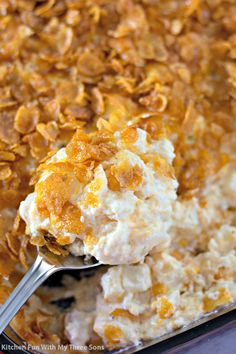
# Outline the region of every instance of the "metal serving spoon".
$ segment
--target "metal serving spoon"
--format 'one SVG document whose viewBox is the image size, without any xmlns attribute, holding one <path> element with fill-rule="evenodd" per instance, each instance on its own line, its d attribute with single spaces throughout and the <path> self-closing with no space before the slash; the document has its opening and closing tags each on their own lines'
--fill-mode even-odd
<svg viewBox="0 0 236 354">
<path fill-rule="evenodd" d="M 54 255 L 48 251 L 43 247 L 38 249 L 38 254 L 36 260 L 32 266 L 19 283 L 10 295 L 6 301 L 0 308 L 0 334 L 1 334 L 19 310 L 26 302 L 29 298 L 34 292 L 49 276 L 58 271 L 65 270 L 71 270 L 73 269 L 82 270 L 96 267 L 102 264 L 97 261 L 93 262 L 92 260 L 86 262 L 82 257 L 75 257 L 71 256 L 62 257 Z"/>
</svg>

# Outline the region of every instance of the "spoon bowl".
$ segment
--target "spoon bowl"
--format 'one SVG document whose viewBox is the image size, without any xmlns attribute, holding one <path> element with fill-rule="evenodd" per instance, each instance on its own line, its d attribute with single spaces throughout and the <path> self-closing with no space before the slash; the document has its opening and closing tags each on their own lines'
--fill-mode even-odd
<svg viewBox="0 0 236 354">
<path fill-rule="evenodd" d="M 70 270 L 77 269 L 81 270 L 96 267 L 102 264 L 93 257 L 91 256 L 74 256 L 71 254 L 64 256 L 57 255 L 48 250 L 48 248 L 44 246 L 45 247 L 37 247 L 38 253 L 38 255 L 44 259 L 47 263 L 54 266 L 60 270 Z"/>
<path fill-rule="evenodd" d="M 0 334 L 2 333 L 19 310 L 39 286 L 51 275 L 56 272 L 64 270 L 83 270 L 97 267 L 102 264 L 92 257 L 79 257 L 70 255 L 62 257 L 51 253 L 46 247 L 37 247 L 38 254 L 36 260 L 28 271 L 10 295 L 4 304 L 0 308 Z"/>
</svg>

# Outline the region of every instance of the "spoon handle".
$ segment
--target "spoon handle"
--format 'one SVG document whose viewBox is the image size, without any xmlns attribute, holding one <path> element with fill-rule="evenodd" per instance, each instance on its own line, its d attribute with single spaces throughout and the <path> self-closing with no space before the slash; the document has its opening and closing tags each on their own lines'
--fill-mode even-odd
<svg viewBox="0 0 236 354">
<path fill-rule="evenodd" d="M 10 295 L 6 301 L 0 308 L 0 335 L 19 310 L 26 302 L 36 289 L 53 273 L 58 269 L 53 265 L 48 264 L 40 255 L 38 255 L 33 265 L 19 283 Z"/>
</svg>

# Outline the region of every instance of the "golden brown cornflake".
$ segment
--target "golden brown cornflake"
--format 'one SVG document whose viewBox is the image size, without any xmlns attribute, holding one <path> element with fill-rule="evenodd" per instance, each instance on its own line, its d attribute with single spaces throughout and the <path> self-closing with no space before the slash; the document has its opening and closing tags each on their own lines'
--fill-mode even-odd
<svg viewBox="0 0 236 354">
<path fill-rule="evenodd" d="M 142 157 L 145 162 L 151 162 L 153 165 L 155 171 L 160 177 L 162 176 L 170 178 L 175 178 L 175 172 L 173 166 L 169 164 L 166 160 L 160 156 L 159 156 L 156 154 L 149 154 L 147 155 Z"/>
<path fill-rule="evenodd" d="M 79 208 L 69 203 L 66 203 L 63 208 L 63 212 L 60 217 L 59 220 L 59 224 L 57 223 L 57 228 L 62 231 L 62 230 L 69 233 L 76 234 L 81 234 L 84 229 L 83 221 L 82 223 L 81 220 L 81 212 Z M 62 237 L 58 236 L 57 241 L 60 245 L 70 244 L 71 242 L 70 237 Z M 54 220 L 57 222 L 57 220 L 58 219 Z"/>
<path fill-rule="evenodd" d="M 1 195 L 0 202 L 0 210 L 6 208 L 6 206 L 10 208 L 16 208 L 18 207 L 21 200 L 25 197 L 25 193 L 22 192 L 17 190 L 11 189 L 6 190 L 1 188 L 0 191 Z"/>
<path fill-rule="evenodd" d="M 121 133 L 121 138 L 124 143 L 129 144 L 134 144 L 138 139 L 138 133 L 136 128 L 132 127 L 126 127 Z"/>
<path fill-rule="evenodd" d="M 56 239 L 52 236 L 48 234 L 47 233 L 44 237 L 46 242 L 45 245 L 48 249 L 51 252 L 55 255 L 60 256 L 67 256 L 69 252 L 58 243 Z"/>
<path fill-rule="evenodd" d="M 70 194 L 68 189 L 68 185 L 70 181 L 70 177 L 65 174 L 51 173 L 53 174 L 49 175 L 45 181 L 37 184 L 36 186 L 37 198 L 36 202 L 39 210 L 42 214 L 48 216 L 50 212 L 55 215 L 60 215 L 66 202 L 69 201 Z"/>
<path fill-rule="evenodd" d="M 48 101 L 47 100 L 43 106 L 44 111 L 46 114 L 49 120 L 51 119 L 53 121 L 57 121 L 59 120 L 60 112 L 60 104 L 58 100 L 54 99 L 51 100 Z"/>
<path fill-rule="evenodd" d="M 66 150 L 68 156 L 72 161 L 74 160 L 79 162 L 83 162 L 89 159 L 90 157 L 90 153 L 89 148 L 90 150 L 88 136 L 82 132 L 78 130 L 73 137 L 69 144 L 67 145 Z"/>
<path fill-rule="evenodd" d="M 156 114 L 152 116 L 145 118 L 141 118 L 137 124 L 138 127 L 146 131 L 151 138 L 156 140 L 157 139 L 166 138 L 164 137 L 168 136 L 169 128 L 164 122 L 162 116 Z"/>
<path fill-rule="evenodd" d="M 20 244 L 21 245 L 18 237 L 15 233 L 11 232 L 8 232 L 6 235 L 6 239 L 8 247 L 12 254 L 17 257 L 19 253 L 20 248 Z"/>
<path fill-rule="evenodd" d="M 27 247 L 29 242 L 29 240 L 28 236 L 24 235 L 22 235 L 21 238 L 21 243 L 19 253 L 19 259 L 20 263 L 23 267 L 24 269 L 28 269 L 29 267 L 28 251 Z"/>
<path fill-rule="evenodd" d="M 8 254 L 5 249 L 0 248 L 0 275 L 5 277 L 9 275 L 12 272 L 15 267 L 15 263 L 14 259 L 11 258 Z"/>
<path fill-rule="evenodd" d="M 38 123 L 40 114 L 38 109 L 35 107 L 28 108 L 22 105 L 23 106 L 20 106 L 16 114 L 14 123 L 14 127 L 18 132 L 23 134 L 27 134 L 33 131 Z"/>
<path fill-rule="evenodd" d="M 168 102 L 168 98 L 164 95 L 161 93 L 157 93 L 159 92 L 152 91 L 150 95 L 140 98 L 139 102 L 143 105 L 149 107 L 152 111 L 159 112 L 164 112 L 167 107 Z"/>
<path fill-rule="evenodd" d="M 74 165 L 67 161 L 61 162 L 48 162 L 48 158 L 50 158 L 50 156 L 48 156 L 44 159 L 40 161 L 43 162 L 39 165 L 38 170 L 40 172 L 45 170 L 61 174 L 69 173 L 73 173 L 74 169 Z M 44 163 L 45 162 L 47 163 Z"/>
<path fill-rule="evenodd" d="M 0 163 L 0 181 L 6 180 L 7 179 L 11 176 L 12 172 L 12 171 L 9 165 L 5 163 Z"/>
<path fill-rule="evenodd" d="M 104 63 L 95 53 L 89 52 L 85 52 L 79 56 L 77 66 L 78 74 L 82 74 L 85 78 L 86 76 L 95 78 L 100 75 L 104 73 L 105 69 L 105 67 Z"/>
<path fill-rule="evenodd" d="M 105 110 L 103 114 L 103 118 L 109 121 L 109 127 L 110 125 L 109 131 L 115 131 L 124 129 L 126 127 L 129 120 L 133 119 L 139 112 L 138 108 L 136 103 L 129 98 L 116 94 L 107 94 L 106 93 L 104 103 L 105 101 Z"/>
<path fill-rule="evenodd" d="M 88 107 L 87 106 L 83 107 L 76 103 L 75 103 L 67 106 L 64 112 L 70 119 L 78 119 L 82 121 L 88 122 L 91 120 L 92 116 L 92 110 Z"/>
<path fill-rule="evenodd" d="M 5 150 L 7 146 L 7 144 L 0 140 L 0 148 L 1 150 Z"/>
<path fill-rule="evenodd" d="M 97 115 L 101 115 L 104 111 L 104 101 L 103 96 L 99 89 L 95 87 L 92 90 L 91 101 L 92 99 L 92 107 L 94 111 Z"/>
<path fill-rule="evenodd" d="M 116 149 L 113 143 L 113 136 L 108 132 L 104 131 L 100 131 L 95 133 L 87 134 L 83 133 L 80 129 L 75 134 L 70 142 L 66 148 L 68 158 L 72 160 L 73 162 L 84 163 L 89 160 L 102 161 L 111 157 L 116 153 Z"/>
<path fill-rule="evenodd" d="M 137 190 L 142 181 L 142 170 L 138 165 L 132 166 L 125 160 L 124 160 L 115 165 L 111 166 L 107 172 L 108 182 L 109 187 L 110 189 L 115 191 L 120 190 L 123 188 L 131 190 Z"/>
<path fill-rule="evenodd" d="M 56 40 L 57 40 L 56 45 L 57 43 L 57 48 L 58 52 L 62 55 L 66 54 L 66 52 L 68 52 L 71 46 L 73 39 L 73 32 L 71 28 L 66 26 L 62 25 L 59 29 Z"/>
<path fill-rule="evenodd" d="M 1 140 L 7 144 L 14 144 L 19 142 L 19 133 L 14 130 L 14 114 L 9 112 L 2 111 L 1 113 L 0 111 L 0 140 Z"/>
<path fill-rule="evenodd" d="M 16 101 L 0 101 L 0 109 L 2 109 L 12 107 L 18 104 L 17 103 Z"/>
<path fill-rule="evenodd" d="M 47 140 L 51 142 L 57 141 L 56 140 L 56 139 L 59 133 L 59 130 L 56 122 L 51 121 L 46 124 L 42 123 L 39 123 L 37 126 L 37 131 Z"/>
<path fill-rule="evenodd" d="M 75 164 L 74 167 L 74 172 L 76 177 L 82 184 L 86 184 L 91 181 L 93 176 L 94 176 L 94 171 L 95 167 L 99 164 L 95 161 L 88 161 L 83 164 Z"/>
<path fill-rule="evenodd" d="M 48 11 L 52 8 L 55 3 L 55 0 L 51 0 L 44 3 L 40 6 L 39 5 L 35 11 L 35 14 L 41 16 L 42 16 L 46 15 Z"/>
<path fill-rule="evenodd" d="M 1 163 L 3 161 L 14 161 L 16 157 L 15 158 L 15 154 L 9 151 L 0 151 L 0 159 Z"/>
<path fill-rule="evenodd" d="M 84 87 L 79 85 L 78 82 L 71 82 L 63 81 L 65 82 L 60 82 L 56 89 L 56 98 L 59 104 L 63 106 L 67 106 L 65 105 L 70 104 L 74 101 L 76 101 L 76 100 L 81 93 L 80 90 L 82 90 L 82 94 L 84 94 Z"/>
<path fill-rule="evenodd" d="M 28 149 L 27 145 L 23 144 L 22 145 L 18 144 L 14 145 L 13 145 L 12 149 L 13 153 L 19 155 L 21 157 L 26 157 L 29 149 Z"/>
<path fill-rule="evenodd" d="M 44 237 L 43 234 L 41 235 L 36 236 L 30 240 L 30 242 L 33 246 L 37 246 L 42 247 L 46 245 L 46 242 Z"/>
<path fill-rule="evenodd" d="M 48 140 L 43 137 L 44 136 L 37 132 L 35 132 L 27 136 L 25 136 L 24 142 L 28 142 L 29 144 L 30 150 L 32 157 L 38 160 L 42 160 L 47 154 L 49 151 L 49 145 Z"/>
<path fill-rule="evenodd" d="M 111 132 L 115 131 L 113 129 L 113 128 L 112 124 L 106 120 L 102 118 L 99 118 L 96 125 L 99 131 L 100 130 L 105 130 Z"/>
</svg>

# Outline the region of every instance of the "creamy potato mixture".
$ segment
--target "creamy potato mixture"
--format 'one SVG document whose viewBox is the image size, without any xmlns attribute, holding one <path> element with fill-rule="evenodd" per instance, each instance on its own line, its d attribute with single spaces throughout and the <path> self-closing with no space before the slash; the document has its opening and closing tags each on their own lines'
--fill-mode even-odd
<svg viewBox="0 0 236 354">
<path fill-rule="evenodd" d="M 120 347 L 130 344 L 137 344 L 142 340 L 148 340 L 170 332 L 197 319 L 205 312 L 209 312 L 222 305 L 232 302 L 236 297 L 236 285 L 235 280 L 236 258 L 235 254 L 236 240 L 236 227 L 232 225 L 236 214 L 229 209 L 235 207 L 236 195 L 236 184 L 234 183 L 236 175 L 235 166 L 227 165 L 206 187 L 202 192 L 201 201 L 194 198 L 190 200 L 179 200 L 174 203 L 173 222 L 170 232 L 171 242 L 164 250 L 155 249 L 146 257 L 143 263 L 132 265 L 122 265 L 110 268 L 102 276 L 100 281 L 102 289 L 97 295 L 95 286 L 86 293 L 86 302 L 77 300 L 65 318 L 65 332 L 70 341 L 75 345 L 82 346 L 96 333 L 101 337 L 108 348 Z M 77 286 L 77 293 L 83 292 L 87 282 L 81 282 L 81 288 Z M 86 308 L 87 299 L 94 299 L 89 308 Z M 89 280 L 97 282 L 101 275 Z"/>
<path fill-rule="evenodd" d="M 113 350 L 170 333 L 204 315 L 236 301 L 236 87 L 236 0 L 1 0 L 0 6 L 0 302 L 4 302 L 35 258 L 37 246 L 46 248 L 53 254 L 64 257 L 69 254 L 88 259 L 92 256 L 105 265 L 94 273 L 77 280 L 78 274 L 63 277 L 63 286 L 41 286 L 10 324 L 20 337 L 32 345 L 52 344 L 97 345 Z"/>
<path fill-rule="evenodd" d="M 177 183 L 172 165 L 174 155 L 172 143 L 166 137 L 159 140 L 152 140 L 144 130 L 130 126 L 120 132 L 116 132 L 113 137 L 108 131 L 101 131 L 89 135 L 79 132 L 75 135 L 67 147 L 60 150 L 40 167 L 41 173 L 33 194 L 30 194 L 20 207 L 20 215 L 26 222 L 27 230 L 32 236 L 32 240 L 35 244 L 46 245 L 51 250 L 51 242 L 61 245 L 69 245 L 68 251 L 75 255 L 91 255 L 104 264 L 127 264 L 143 261 L 145 256 L 155 247 L 160 250 L 170 243 L 169 230 L 172 223 L 172 216 L 173 202 L 176 198 Z"/>
</svg>

